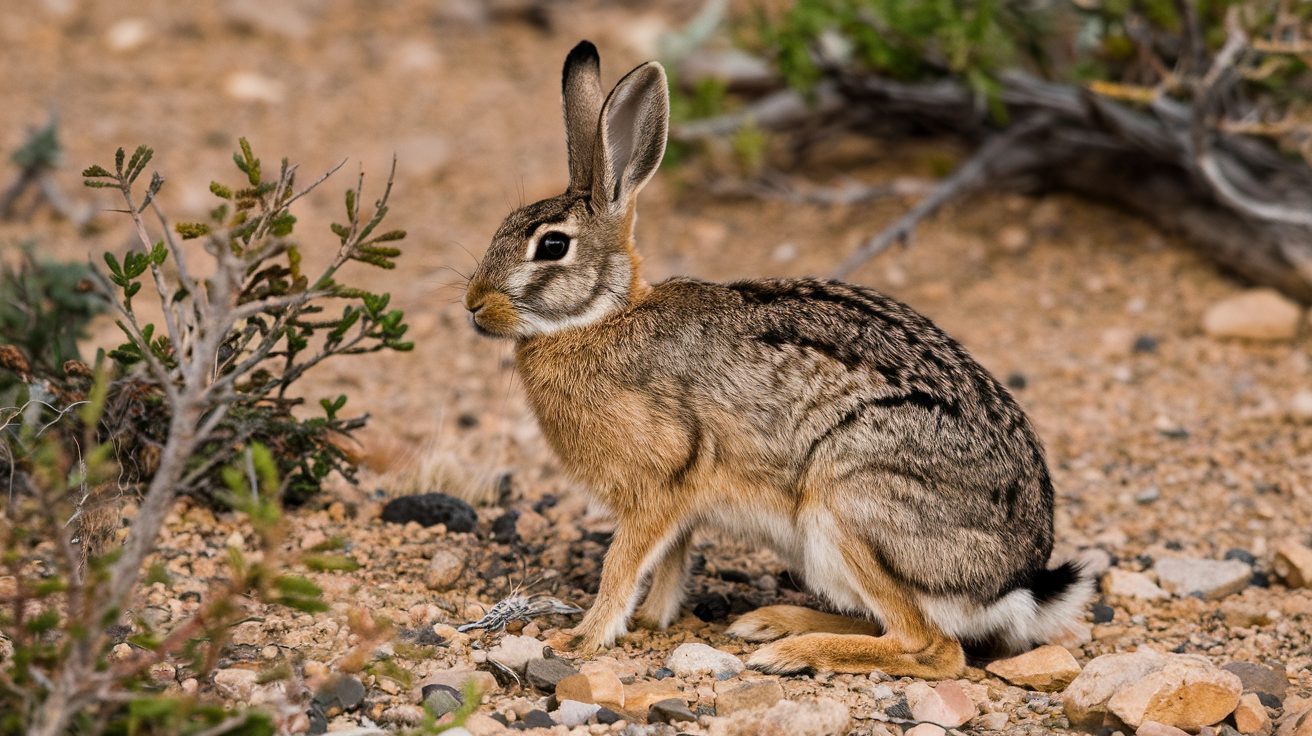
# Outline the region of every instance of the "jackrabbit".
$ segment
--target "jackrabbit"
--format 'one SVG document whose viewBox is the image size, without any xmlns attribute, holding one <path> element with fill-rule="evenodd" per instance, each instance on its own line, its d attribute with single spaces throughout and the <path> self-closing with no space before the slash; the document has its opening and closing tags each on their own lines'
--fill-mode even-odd
<svg viewBox="0 0 1312 736">
<path fill-rule="evenodd" d="M 1064 631 L 1078 615 L 1092 587 L 1076 563 L 1047 567 L 1053 544 L 1053 491 L 1042 448 L 1027 418 L 1002 385 L 929 320 L 893 299 L 851 284 L 815 279 L 756 280 L 722 284 L 677 277 L 653 286 L 641 279 L 634 235 L 636 196 L 657 169 L 666 148 L 669 103 L 665 72 L 656 61 L 639 65 L 603 97 L 597 50 L 585 40 L 568 53 L 562 77 L 570 184 L 564 194 L 520 208 L 503 222 L 469 284 L 465 304 L 479 333 L 516 339 L 517 367 L 541 429 L 562 462 L 618 520 L 594 604 L 575 630 L 575 647 L 586 652 L 608 647 L 625 632 L 644 580 L 650 580 L 637 621 L 662 628 L 676 617 L 682 602 L 693 533 L 703 527 L 719 529 L 769 546 L 842 616 L 793 606 L 767 606 L 739 618 L 728 632 L 753 641 L 779 640 L 757 649 L 748 664 L 773 673 L 817 669 L 937 678 L 956 677 L 964 667 L 963 643 L 1002 653 L 1022 650 Z"/>
</svg>

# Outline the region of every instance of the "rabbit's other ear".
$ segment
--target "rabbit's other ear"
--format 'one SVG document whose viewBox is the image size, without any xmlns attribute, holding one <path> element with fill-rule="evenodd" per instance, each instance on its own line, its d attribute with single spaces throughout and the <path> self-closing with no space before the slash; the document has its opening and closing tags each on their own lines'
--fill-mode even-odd
<svg viewBox="0 0 1312 736">
<path fill-rule="evenodd" d="M 585 39 L 577 44 L 566 57 L 562 73 L 562 100 L 567 142 L 570 190 L 587 191 L 591 186 L 598 122 L 603 96 L 600 79 L 599 57 L 596 47 Z"/>
<path fill-rule="evenodd" d="M 656 171 L 664 154 L 668 129 L 669 107 L 668 89 L 665 72 L 659 63 L 651 61 L 637 67 L 619 81 L 602 108 L 596 146 L 592 188 L 593 203 L 608 211 L 620 211 L 643 187 Z"/>
</svg>

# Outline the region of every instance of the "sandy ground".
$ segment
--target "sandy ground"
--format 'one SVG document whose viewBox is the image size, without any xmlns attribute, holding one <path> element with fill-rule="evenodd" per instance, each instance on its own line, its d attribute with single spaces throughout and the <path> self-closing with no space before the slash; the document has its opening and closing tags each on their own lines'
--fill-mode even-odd
<svg viewBox="0 0 1312 736">
<path fill-rule="evenodd" d="M 206 11 L 175 2 L 32 2 L 0 18 L 1 149 L 9 151 L 56 110 L 67 163 L 58 180 L 77 198 L 104 208 L 111 200 L 78 187 L 77 169 L 143 141 L 157 148 L 154 165 L 169 178 L 161 201 L 175 219 L 193 218 L 210 207 L 209 179 L 233 179 L 229 153 L 238 134 L 248 136 L 266 161 L 284 155 L 314 173 L 349 157 L 347 167 L 301 210 L 300 238 L 322 259 L 331 247 L 326 226 L 357 167 L 378 187 L 394 150 L 400 158 L 392 224 L 411 233 L 397 273 L 358 272 L 361 284 L 390 291 L 411 321 L 415 352 L 332 363 L 306 382 L 308 396 L 345 392 L 374 418 L 364 440 L 372 467 L 365 486 L 293 515 L 299 546 L 342 535 L 361 571 L 317 574 L 335 606 L 320 618 L 267 611 L 239 632 L 229 666 L 259 668 L 287 658 L 314 684 L 331 670 L 355 636 L 345 626 L 349 612 L 363 610 L 410 630 L 439 628 L 447 643 L 394 654 L 415 684 L 447 669 L 476 666 L 498 637 L 455 637 L 446 626 L 467 621 L 521 583 L 585 606 L 594 590 L 606 521 L 587 515 L 580 489 L 561 474 L 535 427 L 508 361 L 511 346 L 474 336 L 459 305 L 462 279 L 509 208 L 559 191 L 565 178 L 557 77 L 561 57 L 580 36 L 597 42 L 608 82 L 651 54 L 655 33 L 690 16 L 697 5 L 673 1 L 658 8 L 563 3 L 547 31 L 515 14 L 487 19 L 474 3 L 221 3 Z M 923 228 L 910 249 L 887 254 L 858 272 L 853 280 L 884 290 L 929 315 L 1013 387 L 1046 443 L 1058 491 L 1058 556 L 1100 547 L 1126 570 L 1142 570 L 1164 555 L 1215 558 L 1241 548 L 1268 574 L 1272 545 L 1290 536 L 1306 541 L 1312 521 L 1312 429 L 1290 417 L 1294 394 L 1312 383 L 1312 347 L 1307 338 L 1263 344 L 1216 340 L 1198 327 L 1205 308 L 1243 288 L 1170 237 L 1120 213 L 1058 195 L 1034 198 L 996 193 L 956 205 Z M 711 198 L 691 170 L 664 171 L 644 194 L 637 236 L 652 282 L 676 273 L 714 279 L 827 273 L 851 248 L 907 206 L 898 199 L 844 209 Z M 1217 601 L 1108 599 L 1116 615 L 1072 647 L 1078 661 L 1143 645 L 1204 655 L 1217 665 L 1239 660 L 1273 664 L 1290 678 L 1288 701 L 1312 696 L 1312 593 L 1276 586 L 1250 588 Z M 724 636 L 725 611 L 704 623 L 690 608 L 717 595 L 736 613 L 758 604 L 807 600 L 780 580 L 781 566 L 767 554 L 708 538 L 686 615 L 668 633 L 636 635 L 603 660 L 622 675 L 647 679 L 679 642 L 697 639 L 745 656 L 752 648 Z M 485 505 L 476 536 L 391 528 L 378 521 L 373 488 L 402 492 L 396 473 L 417 459 L 425 466 L 415 487 L 490 499 L 505 476 L 522 538 L 493 542 L 491 527 L 506 508 Z M 804 172 L 811 179 L 929 176 L 953 148 L 932 142 L 891 146 L 840 138 L 822 145 Z M 176 577 L 146 597 L 164 610 L 186 590 L 205 591 L 233 521 L 196 510 L 179 514 L 159 552 Z M 35 238 L 44 253 L 67 258 L 127 247 L 129 231 L 113 214 L 103 214 L 89 237 L 53 220 L 0 224 L 0 242 Z M 857 732 L 869 732 L 909 682 L 893 682 L 891 700 L 871 678 L 822 675 L 781 680 L 788 697 L 828 695 L 849 706 Z M 980 707 L 1009 713 L 1007 729 L 1040 733 L 1067 727 L 1057 696 L 1033 695 L 972 669 Z M 366 706 L 334 721 L 357 723 L 419 700 L 402 678 L 370 671 Z M 448 549 L 471 563 L 463 578 L 440 592 L 427 586 L 430 556 Z M 482 712 L 523 713 L 541 698 L 502 684 Z M 677 680 L 695 706 L 714 702 L 710 680 Z M 571 619 L 555 617 L 527 630 L 545 639 Z M 109 328 L 97 330 L 93 343 L 114 339 Z"/>
</svg>

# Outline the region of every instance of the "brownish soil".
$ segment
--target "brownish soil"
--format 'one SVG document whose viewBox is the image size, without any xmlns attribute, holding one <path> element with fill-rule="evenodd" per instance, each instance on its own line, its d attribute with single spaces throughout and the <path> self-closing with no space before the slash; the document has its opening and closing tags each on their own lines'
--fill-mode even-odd
<svg viewBox="0 0 1312 736">
<path fill-rule="evenodd" d="M 449 627 L 472 620 L 519 584 L 585 607 L 595 590 L 606 520 L 587 515 L 583 490 L 561 473 L 534 424 L 510 365 L 511 345 L 476 337 L 461 307 L 462 279 L 509 208 L 559 191 L 566 178 L 558 95 L 560 59 L 580 36 L 600 46 L 607 81 L 649 56 L 654 32 L 684 22 L 699 4 L 562 5 L 546 31 L 512 13 L 484 19 L 477 3 L 219 3 L 214 10 L 167 2 L 32 0 L 0 18 L 0 66 L 4 71 L 0 150 L 15 150 L 28 130 L 57 110 L 66 163 L 57 180 L 78 201 L 113 207 L 108 194 L 81 190 L 77 169 L 111 159 L 114 147 L 149 143 L 168 182 L 160 200 L 175 220 L 199 217 L 211 205 L 208 182 L 234 179 L 230 158 L 237 135 L 247 136 L 267 162 L 286 155 L 308 176 L 349 157 L 348 165 L 301 209 L 298 230 L 312 258 L 325 258 L 336 243 L 326 228 L 359 167 L 371 191 L 381 186 L 393 150 L 400 156 L 391 224 L 410 231 L 398 271 L 354 273 L 361 285 L 387 291 L 408 314 L 416 350 L 330 362 L 304 383 L 307 397 L 348 393 L 351 406 L 373 417 L 361 441 L 370 466 L 361 489 L 339 488 L 319 506 L 292 513 L 296 549 L 340 535 L 360 571 L 311 574 L 325 589 L 333 610 L 316 617 L 263 609 L 239 629 L 227 666 L 263 669 L 287 659 L 312 687 L 329 675 L 359 637 L 346 626 L 352 612 L 449 637 L 439 646 L 385 645 L 402 672 L 369 669 L 367 702 L 332 725 L 402 719 L 394 707 L 418 703 L 417 683 L 444 669 L 478 666 L 500 635 L 455 636 Z M 1123 569 L 1140 570 L 1165 554 L 1218 559 L 1234 547 L 1248 551 L 1269 576 L 1272 545 L 1312 529 L 1312 428 L 1293 418 L 1292 397 L 1312 383 L 1312 342 L 1307 338 L 1269 343 L 1217 340 L 1199 329 L 1205 308 L 1243 288 L 1171 237 L 1117 211 L 1056 194 L 1034 198 L 995 193 L 957 204 L 921 228 L 912 247 L 884 255 L 854 276 L 929 315 L 1011 386 L 1045 440 L 1058 491 L 1058 557 L 1099 546 Z M 900 199 L 837 209 L 711 197 L 695 165 L 661 173 L 644 194 L 637 234 L 651 282 L 677 273 L 716 279 L 827 273 L 862 240 L 908 206 Z M 1270 584 L 1216 600 L 1107 598 L 1116 615 L 1072 648 L 1079 662 L 1141 645 L 1200 654 L 1218 664 L 1245 661 L 1273 664 L 1290 678 L 1285 708 L 1312 695 L 1312 592 Z M 703 641 L 745 658 L 752 647 L 726 637 L 723 610 L 704 623 L 691 607 L 720 593 L 733 614 L 762 603 L 807 601 L 806 594 L 780 586 L 781 565 L 767 553 L 708 537 L 686 614 L 670 631 L 629 637 L 603 660 L 623 676 L 649 677 L 681 641 Z M 142 603 L 168 622 L 195 606 L 180 596 L 207 590 L 237 524 L 195 508 L 178 514 L 158 548 L 173 580 L 150 589 Z M 939 141 L 882 145 L 843 137 L 820 146 L 802 173 L 815 180 L 930 176 L 960 151 Z M 480 532 L 468 536 L 381 523 L 377 487 L 385 494 L 445 490 L 482 503 Z M 101 213 L 91 236 L 49 217 L 0 225 L 0 242 L 34 239 L 50 257 L 82 257 L 127 247 L 130 232 L 121 216 Z M 867 733 L 910 681 L 892 681 L 890 699 L 874 677 L 823 674 L 779 679 L 788 697 L 830 696 L 850 707 L 856 732 Z M 972 668 L 978 706 L 1009 713 L 1008 731 L 1042 733 L 1067 728 L 1058 695 L 1034 695 Z M 441 592 L 427 586 L 428 560 L 449 549 L 470 563 L 461 580 Z M 502 683 L 479 712 L 525 713 L 542 698 Z M 266 101 L 238 100 L 226 88 L 237 73 L 254 73 L 269 84 Z M 490 527 L 508 506 L 521 512 L 518 541 L 494 542 Z M 698 707 L 714 703 L 711 680 L 672 680 Z M 526 629 L 545 641 L 574 619 L 555 616 Z M 124 19 L 145 24 L 137 43 L 122 44 Z M 91 343 L 115 342 L 113 324 L 101 323 Z M 706 714 L 684 730 L 705 733 L 712 719 Z M 509 499 L 495 498 L 503 477 L 509 477 Z"/>
</svg>

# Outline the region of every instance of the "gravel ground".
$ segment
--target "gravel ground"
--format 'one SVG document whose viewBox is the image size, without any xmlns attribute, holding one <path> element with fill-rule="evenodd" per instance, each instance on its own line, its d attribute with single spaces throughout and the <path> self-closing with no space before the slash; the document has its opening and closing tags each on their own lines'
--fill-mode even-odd
<svg viewBox="0 0 1312 736">
<path fill-rule="evenodd" d="M 1246 291 L 1172 238 L 1118 212 L 1064 197 L 989 194 L 955 206 L 924 227 L 911 248 L 886 255 L 855 276 L 930 315 L 1013 388 L 1047 445 L 1058 493 L 1058 556 L 1080 555 L 1109 570 L 1082 634 L 1060 642 L 1074 657 L 1019 663 L 1006 680 L 979 668 L 939 690 L 905 679 L 830 674 L 782 678 L 740 672 L 726 659 L 704 672 L 672 673 L 680 645 L 700 642 L 742 659 L 751 649 L 723 633 L 733 616 L 760 605 L 810 600 L 772 555 L 712 537 L 702 541 L 685 615 L 666 633 L 637 632 L 591 663 L 540 660 L 576 617 L 549 615 L 498 633 L 454 631 L 517 589 L 587 607 L 610 530 L 546 451 L 507 362 L 510 347 L 473 336 L 457 303 L 460 279 L 510 206 L 556 192 L 566 176 L 555 79 L 561 57 L 579 36 L 598 42 L 608 80 L 649 55 L 656 32 L 689 18 L 697 3 L 661 3 L 656 9 L 568 3 L 545 31 L 509 4 L 395 2 L 389 5 L 225 2 L 203 11 L 163 2 L 32 2 L 0 22 L 0 62 L 7 71 L 0 146 L 9 151 L 56 106 L 69 165 L 58 179 L 79 202 L 109 204 L 78 191 L 75 168 L 108 158 L 114 146 L 150 142 L 169 181 L 161 201 L 177 220 L 202 212 L 209 179 L 226 176 L 232 140 L 246 134 L 266 158 L 284 154 L 315 172 L 346 156 L 379 174 L 394 149 L 401 155 L 393 223 L 410 231 L 409 249 L 397 274 L 360 274 L 366 286 L 390 289 L 413 323 L 416 351 L 331 365 L 306 382 L 307 396 L 344 392 L 374 416 L 360 447 L 369 469 L 360 488 L 337 487 L 320 505 L 292 513 L 292 548 L 339 547 L 361 565 L 355 572 L 308 573 L 324 588 L 332 610 L 316 617 L 257 607 L 237 631 L 215 681 L 197 682 L 176 669 L 159 668 L 161 684 L 273 707 L 289 730 L 408 724 L 425 698 L 439 709 L 470 672 L 488 692 L 469 729 L 477 734 L 585 716 L 572 733 L 939 733 L 928 719 L 966 731 L 1063 732 L 1092 712 L 1123 732 L 1158 733 L 1156 719 L 1200 729 L 1181 715 L 1130 701 L 1144 693 L 1196 713 L 1222 702 L 1217 731 L 1312 733 L 1312 611 L 1311 568 L 1299 581 L 1301 547 L 1312 542 L 1312 350 L 1305 313 L 1265 301 L 1230 303 Z M 863 238 L 907 206 L 899 199 L 855 207 L 815 208 L 708 197 L 692 167 L 663 173 L 645 194 L 639 237 L 652 281 L 680 272 L 713 279 L 826 273 Z M 250 537 L 229 517 L 186 507 L 171 521 L 157 552 L 172 578 L 147 590 L 135 613 L 158 627 L 185 616 L 223 574 L 224 547 Z M 814 180 L 928 176 L 959 151 L 940 141 L 887 145 L 840 137 L 821 144 L 803 173 Z M 475 502 L 479 521 L 471 533 L 380 520 L 388 497 L 439 490 Z M 128 230 L 106 214 L 91 237 L 38 218 L 36 237 L 46 252 L 68 258 L 124 245 Z M 325 232 L 338 198 L 327 193 L 307 201 L 300 232 Z M 607 705 L 599 714 L 548 695 L 559 678 L 567 694 Z M 1173 657 L 1142 668 L 1123 656 L 1142 646 Z M 260 685 L 257 673 L 290 663 L 294 680 Z M 2 223 L 0 241 L 32 238 L 33 224 Z M 91 342 L 112 343 L 113 324 L 101 324 Z M 1240 662 L 1261 666 L 1230 675 L 1216 668 Z M 368 631 L 382 621 L 394 627 L 380 643 Z M 1101 703 L 1088 690 L 1094 681 L 1110 683 Z M 356 646 L 366 649 L 365 669 L 350 667 Z M 643 727 L 648 715 L 689 722 Z"/>
</svg>

